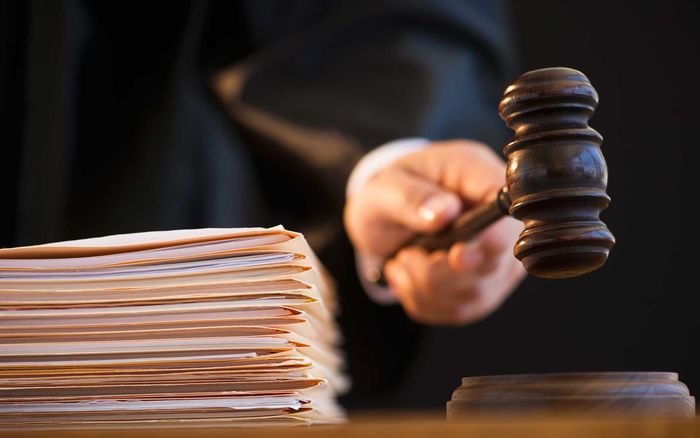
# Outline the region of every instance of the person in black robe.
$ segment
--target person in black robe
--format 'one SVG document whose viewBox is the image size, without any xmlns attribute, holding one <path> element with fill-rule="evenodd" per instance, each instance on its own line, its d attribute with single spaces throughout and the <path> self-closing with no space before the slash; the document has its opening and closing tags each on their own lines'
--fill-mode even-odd
<svg viewBox="0 0 700 438">
<path fill-rule="evenodd" d="M 495 109 L 505 84 L 515 76 L 506 7 L 499 1 L 323 1 L 311 0 L 124 2 L 59 0 L 2 3 L 1 95 L 4 130 L 3 186 L 7 189 L 4 213 L 11 226 L 2 228 L 2 245 L 12 246 L 139 231 L 205 227 L 272 226 L 280 223 L 290 229 L 302 232 L 338 281 L 344 334 L 353 389 L 343 401 L 351 407 L 436 405 L 446 399 L 445 386 L 426 384 L 434 368 L 417 369 L 416 354 L 427 346 L 426 327 L 411 321 L 400 307 L 374 304 L 358 283 L 351 247 L 341 225 L 347 179 L 356 162 L 370 149 L 394 139 L 417 136 L 432 139 L 469 138 L 499 148 L 509 136 Z"/>
</svg>

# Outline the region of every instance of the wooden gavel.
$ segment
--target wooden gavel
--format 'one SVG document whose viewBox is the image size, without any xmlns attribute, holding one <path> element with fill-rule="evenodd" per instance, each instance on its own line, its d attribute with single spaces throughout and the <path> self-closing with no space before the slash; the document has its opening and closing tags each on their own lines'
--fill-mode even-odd
<svg viewBox="0 0 700 438">
<path fill-rule="evenodd" d="M 431 251 L 448 248 L 455 242 L 469 240 L 486 227 L 503 216 L 508 214 L 524 222 L 524 229 L 514 246 L 514 253 L 530 274 L 545 278 L 565 278 L 578 276 L 597 269 L 604 264 L 615 241 L 613 236 L 599 217 L 600 212 L 607 208 L 611 198 L 607 195 L 607 166 L 600 148 L 602 136 L 587 124 L 598 103 L 598 95 L 586 76 L 577 70 L 566 68 L 547 68 L 528 72 L 521 76 L 506 89 L 499 106 L 499 115 L 515 133 L 513 140 L 505 146 L 504 153 L 507 157 L 506 184 L 493 202 L 468 210 L 445 229 L 435 234 L 417 236 L 401 247 L 419 246 Z M 375 278 L 380 282 L 384 282 L 380 271 Z"/>
</svg>

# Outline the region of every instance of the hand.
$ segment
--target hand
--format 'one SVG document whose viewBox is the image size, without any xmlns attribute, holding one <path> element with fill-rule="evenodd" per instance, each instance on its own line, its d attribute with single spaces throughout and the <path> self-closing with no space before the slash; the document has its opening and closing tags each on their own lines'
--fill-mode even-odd
<svg viewBox="0 0 700 438">
<path fill-rule="evenodd" d="M 472 141 L 455 140 L 433 143 L 430 147 L 407 155 L 381 171 L 347 201 L 345 212 L 345 226 L 357 252 L 373 257 L 386 257 L 415 234 L 436 232 L 454 220 L 463 210 L 494 199 L 504 180 L 505 164 L 487 145 Z M 421 323 L 441 325 L 460 325 L 476 321 L 493 312 L 518 285 L 525 273 L 520 262 L 512 255 L 512 246 L 523 227 L 519 222 L 507 216 L 486 229 L 473 241 L 454 244 L 448 251 L 427 252 L 419 247 L 405 248 L 386 264 L 384 274 L 392 290 L 410 317 Z"/>
</svg>

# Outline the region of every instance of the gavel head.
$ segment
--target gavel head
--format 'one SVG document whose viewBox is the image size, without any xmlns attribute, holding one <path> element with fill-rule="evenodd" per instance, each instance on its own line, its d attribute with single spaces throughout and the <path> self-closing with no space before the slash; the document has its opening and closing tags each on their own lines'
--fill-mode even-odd
<svg viewBox="0 0 700 438">
<path fill-rule="evenodd" d="M 515 245 L 514 254 L 532 275 L 547 278 L 562 278 L 578 276 L 597 269 L 604 264 L 615 241 L 607 227 L 599 218 L 600 212 L 609 206 L 610 198 L 606 193 L 607 181 L 607 167 L 600 148 L 602 136 L 587 124 L 598 102 L 597 93 L 583 73 L 569 68 L 548 68 L 525 73 L 508 87 L 499 106 L 499 113 L 509 127 L 515 131 L 515 138 L 505 146 L 504 152 L 508 159 L 506 185 L 512 202 L 508 213 L 524 222 L 525 228 Z"/>
</svg>

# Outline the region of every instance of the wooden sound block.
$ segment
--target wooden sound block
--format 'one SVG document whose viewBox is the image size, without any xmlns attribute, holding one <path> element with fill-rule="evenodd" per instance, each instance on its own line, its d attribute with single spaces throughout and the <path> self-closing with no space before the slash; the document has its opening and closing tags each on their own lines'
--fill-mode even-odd
<svg viewBox="0 0 700 438">
<path fill-rule="evenodd" d="M 454 391 L 451 401 L 447 402 L 447 420 L 452 421 L 494 415 L 518 416 L 531 415 L 634 416 L 665 418 L 687 418 L 695 416 L 695 401 L 685 384 L 679 381 L 677 373 L 667 372 L 602 372 L 590 373 L 532 374 L 476 377 L 463 378 L 461 386 Z"/>
</svg>

